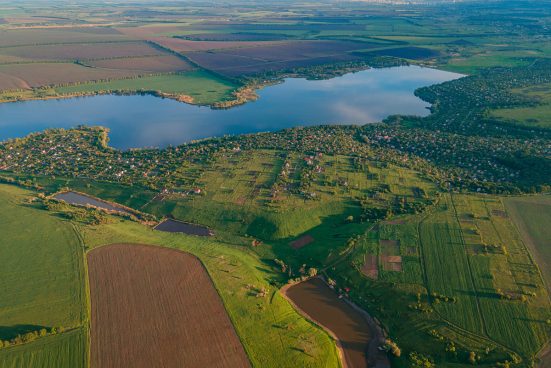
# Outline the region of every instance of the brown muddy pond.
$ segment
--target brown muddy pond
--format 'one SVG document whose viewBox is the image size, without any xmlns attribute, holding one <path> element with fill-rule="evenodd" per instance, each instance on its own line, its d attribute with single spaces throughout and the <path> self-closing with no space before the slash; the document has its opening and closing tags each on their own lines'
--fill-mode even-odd
<svg viewBox="0 0 551 368">
<path fill-rule="evenodd" d="M 344 357 L 343 365 L 347 368 L 390 367 L 386 354 L 378 350 L 384 339 L 380 330 L 367 314 L 357 309 L 342 299 L 320 278 L 313 278 L 289 287 L 285 293 L 295 306 L 312 320 L 331 332 L 339 341 Z"/>
<path fill-rule="evenodd" d="M 212 236 L 213 234 L 211 230 L 206 227 L 198 225 L 183 222 L 171 219 L 167 219 L 157 225 L 154 229 L 160 231 L 176 233 L 183 233 L 188 235 L 205 236 Z"/>
<path fill-rule="evenodd" d="M 93 197 L 75 192 L 69 192 L 59 193 L 53 196 L 54 199 L 61 200 L 73 205 L 91 206 L 99 208 L 110 211 L 115 211 L 130 214 L 132 214 L 132 212 L 124 208 Z"/>
</svg>

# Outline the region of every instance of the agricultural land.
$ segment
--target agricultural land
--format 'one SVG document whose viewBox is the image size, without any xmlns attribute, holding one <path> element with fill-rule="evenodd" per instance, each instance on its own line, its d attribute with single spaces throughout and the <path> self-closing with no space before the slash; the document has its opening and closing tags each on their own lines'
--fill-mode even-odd
<svg viewBox="0 0 551 368">
<path fill-rule="evenodd" d="M 408 368 L 459 367 L 542 368 L 551 366 L 551 229 L 551 8 L 542 1 L 438 2 L 409 3 L 393 2 L 230 2 L 221 4 L 154 2 L 73 3 L 60 0 L 49 4 L 25 0 L 16 3 L 0 1 L 0 103 L 109 94 L 146 94 L 214 108 L 231 108 L 258 98 L 254 90 L 289 77 L 325 79 L 365 69 L 412 64 L 463 73 L 461 78 L 415 90 L 415 95 L 431 107 L 426 117 L 393 115 L 375 124 L 297 127 L 276 131 L 201 139 L 167 147 L 120 150 L 109 145 L 109 129 L 99 125 L 39 131 L 0 143 L 0 368 L 51 367 L 88 368 L 153 365 L 223 367 L 317 367 L 370 366 Z M 88 198 L 89 202 L 69 204 L 67 193 Z"/>
</svg>

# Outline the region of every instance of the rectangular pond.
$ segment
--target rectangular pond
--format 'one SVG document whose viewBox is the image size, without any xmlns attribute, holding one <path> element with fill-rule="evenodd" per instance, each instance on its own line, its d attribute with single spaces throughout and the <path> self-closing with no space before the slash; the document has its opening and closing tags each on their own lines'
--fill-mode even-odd
<svg viewBox="0 0 551 368">
<path fill-rule="evenodd" d="M 121 206 L 116 205 L 87 195 L 75 192 L 70 191 L 66 192 L 59 193 L 53 196 L 54 199 L 61 200 L 73 205 L 91 206 L 99 208 L 110 211 L 115 211 L 124 213 L 129 214 L 133 213 Z"/>
<path fill-rule="evenodd" d="M 203 226 L 187 223 L 172 219 L 166 219 L 157 225 L 154 229 L 159 231 L 177 233 L 181 233 L 189 235 L 204 236 L 211 236 L 213 235 L 212 231 L 208 228 Z"/>
</svg>

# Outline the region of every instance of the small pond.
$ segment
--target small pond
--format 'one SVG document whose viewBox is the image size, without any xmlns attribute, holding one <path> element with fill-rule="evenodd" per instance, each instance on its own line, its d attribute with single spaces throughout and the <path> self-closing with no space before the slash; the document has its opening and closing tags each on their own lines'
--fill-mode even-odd
<svg viewBox="0 0 551 368">
<path fill-rule="evenodd" d="M 176 233 L 182 233 L 190 235 L 203 236 L 212 236 L 213 234 L 210 229 L 206 227 L 198 225 L 183 222 L 171 219 L 167 219 L 157 225 L 154 229 L 160 231 Z"/>
<path fill-rule="evenodd" d="M 61 200 L 73 205 L 91 206 L 99 208 L 110 211 L 115 211 L 129 214 L 133 213 L 124 208 L 101 200 L 93 197 L 75 192 L 68 192 L 58 193 L 52 197 L 58 200 Z"/>
</svg>

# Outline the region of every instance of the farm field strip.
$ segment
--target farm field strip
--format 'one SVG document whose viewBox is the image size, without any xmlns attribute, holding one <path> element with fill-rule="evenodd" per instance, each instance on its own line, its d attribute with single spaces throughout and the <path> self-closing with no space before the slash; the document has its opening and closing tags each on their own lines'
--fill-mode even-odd
<svg viewBox="0 0 551 368">
<path fill-rule="evenodd" d="M 248 367 L 249 362 L 216 290 L 199 260 L 190 254 L 164 248 L 139 245 L 117 244 L 98 248 L 87 254 L 90 279 L 91 307 L 91 367 L 150 367 L 161 361 L 167 366 Z"/>
<path fill-rule="evenodd" d="M 21 345 L 13 346 L 8 348 L 0 349 L 0 367 L 5 368 L 38 367 L 73 368 L 88 368 L 88 350 L 87 333 L 85 328 L 78 328 L 60 334 L 43 337 L 37 340 Z"/>
<path fill-rule="evenodd" d="M 472 332 L 484 335 L 508 348 L 517 347 L 519 353 L 524 354 L 538 350 L 547 339 L 546 314 L 542 314 L 538 305 L 548 305 L 548 298 L 537 271 L 514 229 L 506 218 L 490 215 L 499 211 L 504 212 L 497 200 L 483 200 L 478 197 L 453 195 L 453 199 L 447 197 L 440 205 L 439 213 L 433 214 L 419 226 L 424 257 L 424 267 L 427 273 L 428 289 L 431 295 L 436 292 L 437 297 L 433 299 L 433 306 L 442 316 L 455 324 Z M 435 264 L 442 264 L 447 268 L 460 266 L 452 273 L 453 277 L 445 282 L 449 288 L 442 294 L 442 287 L 434 286 L 445 277 L 434 273 Z M 442 243 L 439 255 L 444 258 L 437 263 L 433 257 L 437 242 L 427 237 L 431 231 L 439 231 L 441 240 L 444 233 L 457 234 Z M 454 296 L 458 299 L 453 303 L 435 303 L 442 295 L 447 297 Z M 531 324 L 514 317 L 520 315 L 530 316 L 535 319 Z M 460 305 L 473 310 L 471 314 L 462 313 L 456 314 Z M 447 218 L 445 229 L 435 222 L 435 218 Z M 501 254 L 503 242 L 507 244 L 505 254 Z M 457 251 L 453 257 L 449 253 L 452 248 Z M 491 244 L 489 250 L 485 250 L 483 244 Z M 464 287 L 457 283 L 464 277 Z M 467 320 L 473 316 L 480 316 L 475 320 Z M 432 230 L 427 229 L 426 224 L 431 224 Z M 523 294 L 527 302 L 520 301 Z M 531 297 L 533 290 L 538 291 Z"/>
<path fill-rule="evenodd" d="M 547 285 L 548 291 L 551 287 L 551 258 L 548 245 L 551 236 L 550 229 L 548 225 L 551 217 L 551 200 L 547 197 L 538 196 L 536 197 L 526 197 L 510 198 L 502 199 L 508 214 L 520 233 L 524 242 L 529 249 L 539 266 Z"/>
<path fill-rule="evenodd" d="M 62 328 L 68 331 L 48 335 L 27 343 L 0 348 L 0 366 L 8 368 L 26 366 L 47 366 L 69 368 L 85 368 L 87 364 L 87 353 L 85 324 L 86 318 L 86 299 L 84 287 L 85 277 L 82 245 L 71 224 L 57 218 L 28 201 L 33 198 L 31 193 L 12 186 L 0 185 L 0 202 L 3 210 L 0 214 L 0 232 L 2 236 L 0 255 L 2 262 L 0 269 L 0 341 L 10 341 L 20 335 L 45 329 L 49 331 Z"/>
</svg>

